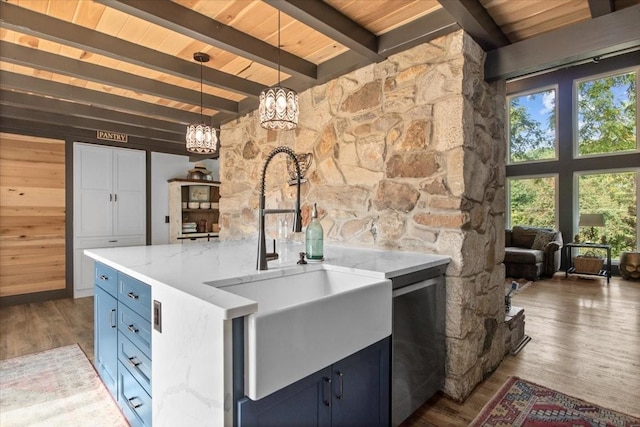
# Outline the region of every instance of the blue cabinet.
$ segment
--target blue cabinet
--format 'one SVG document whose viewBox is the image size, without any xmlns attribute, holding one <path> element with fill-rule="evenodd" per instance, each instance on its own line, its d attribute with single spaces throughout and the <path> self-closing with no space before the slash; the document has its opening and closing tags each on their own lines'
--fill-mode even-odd
<svg viewBox="0 0 640 427">
<path fill-rule="evenodd" d="M 100 287 L 96 285 L 94 297 L 94 348 L 95 354 L 94 356 L 96 369 L 100 375 L 104 383 L 114 397 L 117 391 L 117 300 L 112 296 Z"/>
<path fill-rule="evenodd" d="M 98 373 L 132 426 L 148 427 L 152 425 L 151 382 L 152 363 L 151 352 L 151 290 L 150 286 L 96 261 L 95 266 L 94 328 L 95 332 L 95 362 Z"/>
<path fill-rule="evenodd" d="M 245 397 L 238 401 L 238 426 L 264 427 L 271 426 L 365 426 L 369 427 L 388 426 L 390 421 L 390 339 L 387 338 L 321 370 L 262 399 L 255 401 Z"/>
</svg>

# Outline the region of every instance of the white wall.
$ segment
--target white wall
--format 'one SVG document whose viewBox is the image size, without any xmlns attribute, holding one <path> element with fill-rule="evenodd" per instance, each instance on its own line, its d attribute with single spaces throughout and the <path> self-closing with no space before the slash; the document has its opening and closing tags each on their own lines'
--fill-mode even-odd
<svg viewBox="0 0 640 427">
<path fill-rule="evenodd" d="M 169 224 L 165 222 L 165 217 L 169 215 L 168 180 L 174 178 L 186 178 L 188 171 L 194 167 L 195 163 L 189 161 L 189 156 L 151 152 L 151 244 L 169 244 Z M 197 162 L 204 164 L 212 174 L 214 180 L 219 181 L 219 171 L 218 160 L 208 159 Z"/>
</svg>

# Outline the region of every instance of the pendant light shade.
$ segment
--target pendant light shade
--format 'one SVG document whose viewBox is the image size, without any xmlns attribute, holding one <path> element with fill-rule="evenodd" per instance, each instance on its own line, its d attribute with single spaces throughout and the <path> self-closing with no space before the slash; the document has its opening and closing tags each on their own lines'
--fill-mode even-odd
<svg viewBox="0 0 640 427">
<path fill-rule="evenodd" d="M 202 63 L 209 61 L 209 55 L 201 52 L 194 53 L 194 59 L 200 63 L 200 75 L 201 89 L 200 93 L 201 123 L 188 125 L 186 131 L 186 149 L 190 152 L 200 154 L 208 154 L 215 153 L 218 148 L 218 140 L 215 129 L 208 125 L 204 124 L 203 115 L 202 113 L 203 109 L 202 95 L 203 97 L 202 82 Z"/>
<path fill-rule="evenodd" d="M 263 128 L 273 130 L 291 130 L 297 127 L 299 114 L 298 95 L 294 90 L 280 86 L 280 11 L 278 11 L 278 85 L 266 89 L 261 92 L 259 100 L 259 116 L 260 124 Z"/>
</svg>

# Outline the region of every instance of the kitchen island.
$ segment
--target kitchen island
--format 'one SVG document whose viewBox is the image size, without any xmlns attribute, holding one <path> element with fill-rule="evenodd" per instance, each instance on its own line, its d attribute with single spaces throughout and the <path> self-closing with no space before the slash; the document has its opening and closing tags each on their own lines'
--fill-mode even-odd
<svg viewBox="0 0 640 427">
<path fill-rule="evenodd" d="M 146 314 L 152 326 L 150 341 L 151 374 L 149 379 L 153 426 L 188 425 L 233 425 L 237 418 L 237 404 L 244 396 L 244 367 L 245 319 L 259 311 L 259 302 L 226 290 L 238 285 L 324 270 L 367 277 L 379 284 L 385 281 L 387 296 L 391 298 L 391 281 L 399 277 L 408 277 L 436 269 L 441 275 L 450 259 L 446 256 L 334 246 L 326 246 L 324 263 L 295 264 L 303 246 L 292 242 L 280 248 L 280 259 L 269 262 L 269 270 L 256 270 L 256 243 L 252 240 L 177 245 L 163 245 L 86 250 L 85 254 L 104 266 L 149 286 L 151 303 Z M 385 324 L 373 329 L 380 339 L 391 335 L 391 321 L 385 320 Z"/>
</svg>

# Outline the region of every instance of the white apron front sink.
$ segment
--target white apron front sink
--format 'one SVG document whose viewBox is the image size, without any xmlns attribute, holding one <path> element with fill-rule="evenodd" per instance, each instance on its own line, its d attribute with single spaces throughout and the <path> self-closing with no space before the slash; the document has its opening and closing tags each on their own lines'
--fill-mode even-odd
<svg viewBox="0 0 640 427">
<path fill-rule="evenodd" d="M 328 270 L 317 270 L 222 287 L 220 289 L 258 302 L 258 311 L 245 318 L 245 394 L 256 401 L 390 335 L 391 327 L 392 288 L 389 280 L 362 276 L 354 274 Z"/>
</svg>

